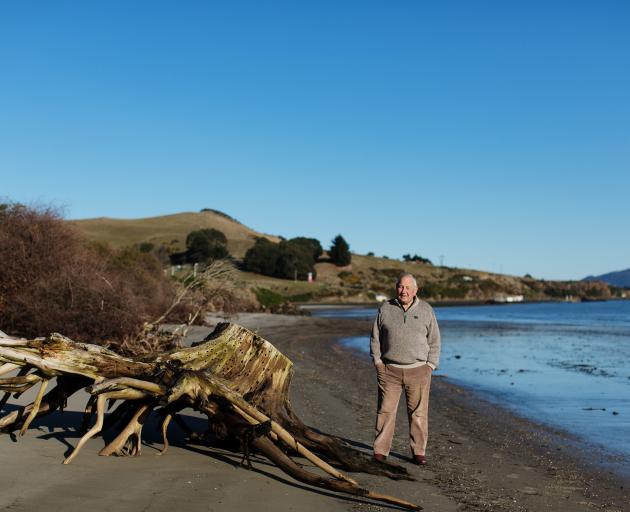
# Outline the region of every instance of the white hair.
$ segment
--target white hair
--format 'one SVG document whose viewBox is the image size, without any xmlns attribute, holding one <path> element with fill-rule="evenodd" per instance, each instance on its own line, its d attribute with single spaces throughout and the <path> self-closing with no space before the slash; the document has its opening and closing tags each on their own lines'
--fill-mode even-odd
<svg viewBox="0 0 630 512">
<path fill-rule="evenodd" d="M 406 272 L 401 274 L 398 278 L 396 282 L 396 286 L 398 286 L 401 282 L 403 278 L 410 278 L 412 281 L 416 289 L 418 289 L 418 284 L 416 278 L 410 273 L 406 273 Z"/>
</svg>

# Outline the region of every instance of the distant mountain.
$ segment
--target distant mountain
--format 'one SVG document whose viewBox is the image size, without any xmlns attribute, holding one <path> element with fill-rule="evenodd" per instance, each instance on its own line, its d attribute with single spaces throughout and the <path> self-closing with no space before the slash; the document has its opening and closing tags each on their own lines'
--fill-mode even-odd
<svg viewBox="0 0 630 512">
<path fill-rule="evenodd" d="M 614 286 L 621 287 L 630 288 L 630 267 L 629 269 L 618 271 L 608 273 L 597 276 L 588 276 L 581 281 L 602 281 Z"/>
</svg>

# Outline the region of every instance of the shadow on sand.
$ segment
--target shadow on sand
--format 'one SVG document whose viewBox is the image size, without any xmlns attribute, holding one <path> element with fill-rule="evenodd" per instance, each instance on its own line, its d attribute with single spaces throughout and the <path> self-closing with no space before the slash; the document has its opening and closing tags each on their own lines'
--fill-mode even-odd
<svg viewBox="0 0 630 512">
<path fill-rule="evenodd" d="M 230 445 L 210 436 L 191 440 L 186 432 L 173 421 L 168 432 L 169 445 L 206 456 L 235 468 L 247 470 L 242 463 L 242 454 L 239 446 Z M 78 411 L 69 411 L 56 411 L 33 421 L 30 430 L 41 432 L 36 438 L 45 440 L 54 439 L 64 446 L 65 450 L 63 457 L 69 456 L 83 434 L 80 430 L 84 414 Z M 251 455 L 252 471 L 271 479 L 294 488 L 315 493 L 327 497 L 358 504 L 368 504 L 394 510 L 404 510 L 397 506 L 331 492 L 297 482 L 286 477 L 278 475 L 275 470 L 276 466 L 265 458 L 257 455 Z M 151 414 L 146 423 L 142 435 L 142 446 L 158 451 L 163 447 L 158 414 Z M 181 414 L 181 419 L 194 433 L 207 432 L 207 419 Z M 105 443 L 110 442 L 119 432 L 114 428 L 102 431 L 102 437 Z M 343 439 L 354 447 L 369 450 L 370 446 L 348 439 Z M 3 410 L 5 414 L 22 408 L 8 403 Z M 16 434 L 10 433 L 12 440 L 17 442 Z M 306 461 L 301 461 L 306 465 L 311 465 Z M 311 471 L 317 468 L 309 467 Z"/>
</svg>

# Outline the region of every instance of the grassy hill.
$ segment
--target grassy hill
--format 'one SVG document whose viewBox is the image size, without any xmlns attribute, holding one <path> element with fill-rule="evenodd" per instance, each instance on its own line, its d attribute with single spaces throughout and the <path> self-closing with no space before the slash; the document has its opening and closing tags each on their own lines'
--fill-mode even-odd
<svg viewBox="0 0 630 512">
<path fill-rule="evenodd" d="M 88 239 L 118 247 L 139 245 L 144 242 L 151 243 L 157 247 L 163 245 L 173 252 L 185 249 L 185 242 L 187 234 L 195 230 L 207 228 L 214 228 L 223 232 L 228 240 L 228 248 L 233 255 L 238 258 L 242 257 L 248 248 L 254 244 L 255 238 L 264 237 L 275 242 L 279 241 L 278 237 L 262 234 L 251 229 L 222 212 L 208 210 L 196 213 L 189 212 L 139 219 L 116 219 L 104 217 L 92 219 L 68 221 L 79 229 Z"/>
<path fill-rule="evenodd" d="M 270 306 L 284 302 L 366 303 L 375 301 L 376 295 L 392 296 L 395 279 L 402 272 L 409 272 L 417 277 L 422 286 L 420 296 L 433 301 L 481 302 L 497 300 L 507 296 L 522 295 L 525 300 L 564 300 L 605 299 L 624 295 L 623 291 L 600 282 L 554 281 L 539 280 L 529 277 L 510 276 L 469 269 L 461 269 L 353 254 L 351 264 L 346 267 L 338 267 L 324 260 L 316 264 L 317 279 L 312 283 L 274 278 L 237 270 L 235 287 L 257 297 L 259 302 Z M 213 228 L 220 230 L 227 236 L 230 253 L 239 260 L 254 243 L 256 237 L 265 237 L 274 242 L 279 242 L 279 237 L 258 233 L 222 212 L 211 210 L 197 213 L 189 212 L 142 219 L 120 219 L 102 218 L 70 221 L 89 239 L 117 247 L 138 245 L 144 242 L 152 243 L 156 247 L 164 245 L 170 253 L 183 250 L 187 234 L 196 229 Z"/>
</svg>

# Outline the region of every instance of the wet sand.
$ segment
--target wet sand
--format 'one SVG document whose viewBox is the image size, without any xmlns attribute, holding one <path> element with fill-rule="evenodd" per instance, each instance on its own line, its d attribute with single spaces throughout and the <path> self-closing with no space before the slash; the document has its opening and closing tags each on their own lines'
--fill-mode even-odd
<svg viewBox="0 0 630 512">
<path fill-rule="evenodd" d="M 467 510 L 534 511 L 630 510 L 630 480 L 607 471 L 605 454 L 592 451 L 564 433 L 533 423 L 485 401 L 471 392 L 449 383 L 448 378 L 437 376 L 433 379 L 430 409 L 430 436 L 427 452 L 428 466 L 421 468 L 408 464 L 407 428 L 403 400 L 399 407 L 397 430 L 391 460 L 407 466 L 410 472 L 418 478 L 418 482 L 394 481 L 368 475 L 356 475 L 357 480 L 371 488 L 407 499 L 433 511 Z M 346 438 L 368 451 L 371 445 L 376 408 L 376 382 L 374 372 L 368 358 L 336 343 L 339 337 L 369 334 L 371 322 L 351 319 L 291 318 L 286 324 L 275 323 L 272 316 L 257 318 L 255 314 L 251 319 L 243 317 L 234 319 L 252 328 L 271 341 L 295 362 L 295 375 L 292 388 L 292 400 L 297 411 L 306 422 L 319 428 Z M 372 506 L 354 504 L 353 510 L 374 510 Z"/>
<path fill-rule="evenodd" d="M 168 430 L 173 446 L 165 456 L 156 455 L 162 444 L 154 428 L 145 428 L 143 455 L 135 458 L 97 457 L 103 439 L 93 438 L 69 467 L 60 464 L 79 437 L 77 429 L 86 396 L 75 396 L 64 414 L 56 413 L 37 422 L 26 435 L 15 442 L 7 435 L 0 436 L 0 508 L 10 510 L 135 510 L 170 511 L 184 506 L 186 510 L 263 510 L 286 511 L 352 510 L 360 511 L 393 509 L 364 500 L 314 489 L 294 481 L 258 456 L 253 459 L 254 472 L 240 468 L 240 454 L 199 444 L 186 444 L 183 434 L 175 425 Z M 474 510 L 519 511 L 556 511 L 630 510 L 629 483 L 601 468 L 599 455 L 579 453 L 573 440 L 510 414 L 449 383 L 447 379 L 437 376 L 433 382 L 430 411 L 429 466 L 419 468 L 408 463 L 406 415 L 400 410 L 392 460 L 405 465 L 418 481 L 395 481 L 363 474 L 352 475 L 364 486 L 421 504 L 428 511 L 440 512 Z M 369 453 L 376 406 L 375 375 L 367 358 L 337 344 L 338 338 L 369 333 L 368 321 L 243 313 L 230 319 L 260 333 L 295 362 L 295 373 L 291 393 L 294 408 L 305 422 L 321 430 L 340 435 Z M 205 428 L 202 420 L 189 415 L 185 421 L 200 431 Z M 201 327 L 193 329 L 190 337 L 200 340 L 210 329 Z"/>
</svg>

